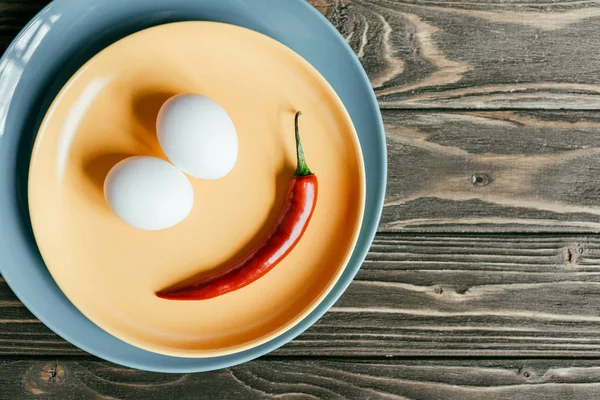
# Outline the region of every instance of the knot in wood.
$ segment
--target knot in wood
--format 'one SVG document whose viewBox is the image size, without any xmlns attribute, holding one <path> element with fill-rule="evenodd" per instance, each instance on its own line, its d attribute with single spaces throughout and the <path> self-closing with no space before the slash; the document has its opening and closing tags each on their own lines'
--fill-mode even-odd
<svg viewBox="0 0 600 400">
<path fill-rule="evenodd" d="M 471 177 L 471 182 L 472 186 L 477 187 L 484 187 L 488 185 L 492 182 L 492 180 L 490 176 L 486 174 L 476 173 L 478 174 L 473 174 Z"/>
<path fill-rule="evenodd" d="M 517 373 L 521 376 L 526 379 L 534 378 L 536 375 L 535 371 L 532 370 L 532 369 L 525 366 L 523 366 L 518 369 Z"/>
<path fill-rule="evenodd" d="M 44 364 L 40 372 L 40 380 L 47 383 L 48 385 L 59 384 L 63 382 L 66 377 L 66 371 L 62 364 L 56 362 Z"/>
<path fill-rule="evenodd" d="M 67 372 L 65 367 L 61 364 L 57 362 L 49 362 L 47 363 L 36 363 L 23 375 L 23 386 L 26 391 L 36 396 L 48 393 L 52 390 L 52 388 L 63 383 L 67 377 Z"/>
<path fill-rule="evenodd" d="M 573 265 L 578 263 L 581 250 L 579 246 L 568 246 L 562 250 L 562 254 L 563 258 L 565 264 L 569 265 Z"/>
</svg>

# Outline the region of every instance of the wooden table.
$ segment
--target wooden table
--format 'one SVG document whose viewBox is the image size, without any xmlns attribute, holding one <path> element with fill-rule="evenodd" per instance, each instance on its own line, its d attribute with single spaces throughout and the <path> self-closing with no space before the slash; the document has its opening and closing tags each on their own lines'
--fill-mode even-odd
<svg viewBox="0 0 600 400">
<path fill-rule="evenodd" d="M 312 0 L 346 38 L 367 70 L 380 102 L 387 131 L 389 158 L 389 186 L 380 230 L 365 264 L 350 289 L 321 321 L 292 343 L 262 359 L 222 371 L 202 374 L 172 375 L 133 371 L 89 356 L 58 337 L 33 317 L 0 278 L 0 399 L 129 399 L 198 399 L 203 395 L 217 399 L 286 398 L 520 399 L 600 399 L 600 143 L 600 3 L 595 1 L 477 0 Z M 4 47 L 47 0 L 0 0 L 0 40 Z"/>
</svg>

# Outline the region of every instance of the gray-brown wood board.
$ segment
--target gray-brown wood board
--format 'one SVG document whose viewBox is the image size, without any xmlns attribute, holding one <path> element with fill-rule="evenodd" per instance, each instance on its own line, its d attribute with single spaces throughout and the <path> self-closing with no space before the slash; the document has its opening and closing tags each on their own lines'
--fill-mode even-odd
<svg viewBox="0 0 600 400">
<path fill-rule="evenodd" d="M 596 1 L 518 1 L 482 0 L 450 1 L 426 0 L 329 0 L 317 1 L 329 18 L 352 46 L 368 72 L 383 108 L 475 108 L 598 109 L 600 105 L 600 91 L 598 71 L 600 64 L 600 4 Z"/>
<path fill-rule="evenodd" d="M 368 73 L 383 110 L 389 153 L 388 192 L 379 234 L 358 277 L 335 307 L 309 331 L 265 359 L 215 373 L 187 375 L 150 374 L 96 361 L 49 331 L 21 304 L 0 277 L 0 399 L 39 398 L 203 398 L 290 398 L 531 399 L 600 398 L 600 306 L 600 208 L 597 204 L 600 145 L 600 83 L 596 73 L 600 64 L 600 1 L 545 2 L 484 0 L 476 1 L 312 0 L 347 39 Z M 0 46 L 6 46 L 23 26 L 48 0 L 0 0 Z"/>
<path fill-rule="evenodd" d="M 269 359 L 249 363 L 222 371 L 200 374 L 173 375 L 148 373 L 121 368 L 113 364 L 103 362 L 68 360 L 28 360 L 0 362 L 0 398 L 7 399 L 170 399 L 275 399 L 390 399 L 503 400 L 507 399 L 534 400 L 596 399 L 600 389 L 600 371 L 594 361 L 552 360 L 500 360 L 492 361 L 470 360 L 455 361 L 439 360 L 420 361 L 402 360 L 393 361 L 377 360 L 277 360 Z"/>
<path fill-rule="evenodd" d="M 422 357 L 441 356 L 464 357 L 534 357 L 596 357 L 600 355 L 600 321 L 598 302 L 600 298 L 600 239 L 594 236 L 486 235 L 433 235 L 381 234 L 377 238 L 367 259 L 356 279 L 338 303 L 314 326 L 301 336 L 273 354 L 277 356 L 312 357 Z M 0 354 L 13 356 L 33 356 L 84 355 L 60 339 L 41 324 L 20 304 L 4 283 L 0 287 Z"/>
<path fill-rule="evenodd" d="M 387 135 L 389 158 L 387 195 L 381 228 L 383 232 L 412 231 L 467 231 L 488 232 L 511 231 L 598 232 L 600 225 L 600 187 L 598 179 L 600 168 L 600 113 L 587 111 L 428 111 L 385 110 L 383 114 Z"/>
<path fill-rule="evenodd" d="M 600 2 L 594 1 L 469 0 L 461 1 L 411 0 L 312 0 L 347 39 L 357 54 L 370 77 L 382 106 L 386 108 L 469 108 L 600 109 Z M 0 5 L 0 23 L 2 44 L 6 45 L 29 18 L 46 4 L 48 0 L 3 0 Z"/>
</svg>

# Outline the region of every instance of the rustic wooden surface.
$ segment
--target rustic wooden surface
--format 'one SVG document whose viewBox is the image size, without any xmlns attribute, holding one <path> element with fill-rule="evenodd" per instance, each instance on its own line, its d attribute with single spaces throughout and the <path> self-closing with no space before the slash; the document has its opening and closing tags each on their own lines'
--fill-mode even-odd
<svg viewBox="0 0 600 400">
<path fill-rule="evenodd" d="M 0 397 L 4 399 L 120 399 L 124 398 L 147 399 L 196 399 L 210 398 L 226 400 L 279 398 L 302 399 L 350 398 L 355 399 L 431 399 L 464 400 L 478 399 L 495 400 L 515 399 L 524 400 L 555 399 L 596 399 L 600 389 L 600 370 L 595 361 L 571 360 L 503 360 L 493 361 L 471 360 L 390 361 L 382 360 L 309 360 L 271 359 L 252 362 L 222 371 L 200 374 L 173 375 L 148 373 L 121 368 L 107 362 L 69 360 L 39 360 L 0 361 Z M 17 376 L 21 379 L 10 379 Z"/>
<path fill-rule="evenodd" d="M 324 1 L 317 1 L 331 20 L 351 44 L 367 69 L 382 106 L 386 108 L 471 108 L 597 109 L 600 105 L 598 67 L 600 60 L 598 29 L 600 18 L 600 3 L 593 1 L 538 1 L 520 0 L 504 2 L 499 0 L 462 1 L 414 0 L 328 0 L 328 7 Z"/>
<path fill-rule="evenodd" d="M 597 177 L 600 170 L 600 113 L 587 111 L 478 111 L 458 112 L 450 110 L 429 111 L 384 110 L 383 115 L 387 133 L 389 156 L 389 172 L 388 191 L 381 228 L 383 232 L 415 231 L 532 232 L 598 232 L 600 228 L 600 188 Z"/>
<path fill-rule="evenodd" d="M 342 298 L 321 321 L 287 346 L 257 361 L 221 371 L 203 374 L 171 375 L 134 371 L 95 359 L 62 340 L 31 315 L 0 278 L 0 399 L 25 399 L 302 398 L 499 399 L 600 399 L 600 201 L 600 73 L 600 1 L 464 0 L 310 0 L 344 35 L 365 67 L 380 102 L 387 133 L 389 157 L 388 191 L 380 230 L 360 273 Z M 47 0 L 0 0 L 0 46 L 5 47 L 31 16 L 47 4 Z"/>
<path fill-rule="evenodd" d="M 373 245 L 371 252 L 355 281 L 336 305 L 314 327 L 294 341 L 276 352 L 273 356 L 320 357 L 454 356 L 483 357 L 489 356 L 590 357 L 600 356 L 600 315 L 597 303 L 600 296 L 600 238 L 586 236 L 516 236 L 428 235 L 380 234 Z M 85 355 L 59 338 L 38 322 L 2 283 L 0 287 L 0 354 L 14 357 Z"/>
</svg>

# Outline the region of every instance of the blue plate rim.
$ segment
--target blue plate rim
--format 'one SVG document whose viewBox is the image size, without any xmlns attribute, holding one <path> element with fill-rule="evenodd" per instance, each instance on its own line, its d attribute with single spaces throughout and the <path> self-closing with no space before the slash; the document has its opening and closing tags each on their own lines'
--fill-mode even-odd
<svg viewBox="0 0 600 400">
<path fill-rule="evenodd" d="M 359 242 L 356 246 L 351 259 L 346 268 L 352 270 L 351 275 L 341 277 L 326 298 L 321 302 L 317 308 L 291 329 L 285 333 L 260 346 L 231 355 L 198 360 L 210 360 L 211 366 L 207 368 L 163 366 L 159 368 L 148 367 L 143 361 L 125 360 L 117 356 L 91 348 L 87 343 L 76 338 L 65 328 L 57 325 L 50 321 L 27 300 L 22 298 L 14 288 L 18 286 L 12 279 L 2 275 L 7 284 L 19 299 L 33 315 L 58 335 L 72 344 L 88 353 L 114 363 L 142 370 L 156 372 L 179 373 L 201 372 L 225 368 L 246 362 L 264 355 L 282 346 L 304 332 L 326 313 L 345 291 L 355 277 L 368 253 L 371 244 L 377 232 L 378 225 L 382 215 L 387 183 L 387 151 L 384 127 L 379 106 L 373 89 L 369 91 L 369 98 L 364 101 L 376 116 L 376 125 L 374 133 L 380 137 L 378 150 L 383 156 L 378 165 L 381 181 L 378 187 L 378 192 L 374 194 L 377 208 L 374 218 L 363 222 Z M 325 26 L 335 39 L 337 45 L 341 45 L 351 56 L 354 66 L 361 76 L 361 84 L 371 86 L 370 80 L 351 47 L 336 29 L 319 11 L 306 1 L 302 0 L 287 0 L 307 8 L 317 20 Z M 15 47 L 28 31 L 42 16 L 59 3 L 67 3 L 72 0 L 53 0 L 37 13 L 21 30 L 15 37 L 0 58 L 0 64 L 6 61 L 6 55 L 14 51 Z M 172 359 L 189 360 L 189 359 L 155 354 L 158 356 Z M 0 262 L 0 273 L 3 268 Z M 236 358 L 232 363 L 230 358 Z"/>
</svg>

